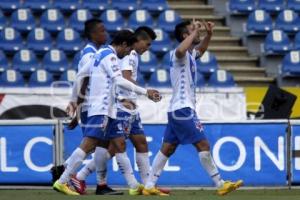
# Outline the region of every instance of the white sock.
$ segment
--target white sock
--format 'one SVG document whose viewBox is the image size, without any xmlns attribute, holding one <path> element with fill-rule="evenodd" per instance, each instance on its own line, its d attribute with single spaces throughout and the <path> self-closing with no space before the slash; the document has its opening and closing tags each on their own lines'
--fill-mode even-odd
<svg viewBox="0 0 300 200">
<path fill-rule="evenodd" d="M 138 183 L 134 175 L 133 171 L 132 166 L 126 152 L 122 153 L 116 153 L 116 159 L 120 170 L 126 180 L 129 187 L 133 189 L 138 187 Z"/>
<path fill-rule="evenodd" d="M 199 158 L 202 165 L 209 175 L 210 175 L 216 186 L 216 187 L 220 187 L 223 186 L 224 182 L 224 181 L 221 177 L 213 159 L 212 159 L 211 155 L 209 151 L 201 151 L 203 152 L 199 152 Z"/>
<path fill-rule="evenodd" d="M 152 166 L 152 170 L 150 172 L 148 179 L 146 186 L 145 184 L 146 189 L 149 189 L 155 186 L 158 179 L 165 165 L 169 158 L 164 155 L 160 150 L 156 155 L 153 161 Z"/>
<path fill-rule="evenodd" d="M 137 151 L 136 156 L 136 162 L 138 167 L 142 182 L 144 185 L 148 182 L 147 181 L 149 175 L 150 169 L 150 163 L 148 155 L 148 151 L 147 153 L 138 153 Z"/>
<path fill-rule="evenodd" d="M 76 178 L 83 181 L 84 179 L 85 181 L 87 176 L 88 176 L 96 170 L 95 162 L 93 158 L 92 160 L 91 160 L 77 173 Z"/>
<path fill-rule="evenodd" d="M 82 149 L 78 148 L 75 149 L 75 150 L 69 158 L 69 161 L 67 166 L 65 170 L 61 176 L 58 181 L 60 183 L 65 183 L 69 182 L 71 175 L 75 173 L 76 169 L 81 165 L 83 160 L 85 159 L 86 155 L 86 154 Z"/>
<path fill-rule="evenodd" d="M 70 161 L 70 156 L 63 164 L 64 168 L 66 168 Z"/>
<path fill-rule="evenodd" d="M 107 149 L 100 147 L 96 147 L 94 156 L 94 160 L 96 165 L 97 183 L 99 185 L 101 185 L 106 184 L 107 178 L 107 162 L 110 158 L 109 154 L 107 150 Z"/>
</svg>

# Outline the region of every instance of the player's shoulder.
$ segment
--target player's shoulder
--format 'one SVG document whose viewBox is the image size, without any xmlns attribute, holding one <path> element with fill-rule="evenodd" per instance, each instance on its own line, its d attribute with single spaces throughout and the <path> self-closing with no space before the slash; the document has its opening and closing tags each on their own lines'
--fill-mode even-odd
<svg viewBox="0 0 300 200">
<path fill-rule="evenodd" d="M 100 49 L 96 52 L 95 57 L 96 60 L 101 60 L 108 61 L 112 62 L 117 61 L 117 57 L 115 53 L 114 54 L 113 50 L 107 47 L 104 47 Z"/>
</svg>

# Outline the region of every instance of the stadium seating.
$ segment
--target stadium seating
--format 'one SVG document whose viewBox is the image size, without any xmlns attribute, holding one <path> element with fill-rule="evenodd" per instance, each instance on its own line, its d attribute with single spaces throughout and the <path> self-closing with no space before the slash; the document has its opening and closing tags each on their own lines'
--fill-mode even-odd
<svg viewBox="0 0 300 200">
<path fill-rule="evenodd" d="M 166 10 L 160 14 L 158 18 L 158 22 L 157 22 L 162 29 L 167 32 L 170 33 L 174 31 L 174 28 L 176 25 L 181 19 L 181 17 L 173 10 Z"/>
<path fill-rule="evenodd" d="M 30 9 L 18 9 L 12 13 L 11 20 L 11 26 L 17 30 L 22 33 L 26 33 L 32 30 L 35 26 L 35 20 L 33 15 L 32 14 Z"/>
<path fill-rule="evenodd" d="M 41 12 L 42 12 L 47 9 L 50 8 L 51 4 L 50 5 L 50 0 L 25 0 L 23 4 L 25 6 L 23 7 L 29 8 L 34 12 L 40 13 Z"/>
<path fill-rule="evenodd" d="M 285 55 L 285 56 L 282 62 L 282 71 L 283 75 L 287 76 L 291 76 L 295 75 L 300 76 L 300 51 L 292 51 Z"/>
<path fill-rule="evenodd" d="M 32 73 L 29 79 L 28 86 L 31 87 L 47 87 L 51 86 L 51 85 L 53 81 L 52 75 L 45 70 L 44 69 L 40 69 L 33 73 Z"/>
<path fill-rule="evenodd" d="M 208 81 L 208 86 L 211 87 L 231 87 L 235 86 L 235 82 L 233 77 L 231 73 L 224 71 L 226 70 L 217 70 L 211 75 Z"/>
<path fill-rule="evenodd" d="M 101 14 L 100 19 L 104 22 L 106 30 L 111 33 L 121 30 L 125 25 L 124 26 L 125 22 L 124 19 L 119 12 L 119 11 L 111 9 L 108 9 Z"/>
<path fill-rule="evenodd" d="M 285 33 L 281 30 L 273 30 L 272 32 L 268 33 L 264 43 L 264 50 L 266 54 L 284 54 L 292 49 L 292 46 L 289 38 L 286 33 Z"/>
<path fill-rule="evenodd" d="M 78 69 L 78 65 L 80 60 L 81 55 L 81 51 L 79 51 L 74 55 L 72 65 L 71 63 L 71 68 L 77 70 Z"/>
<path fill-rule="evenodd" d="M 42 15 L 40 21 L 40 26 L 46 30 L 53 34 L 55 34 L 60 31 L 64 29 L 65 25 L 64 18 L 62 14 L 59 10 L 55 9 L 47 9 Z"/>
<path fill-rule="evenodd" d="M 258 8 L 261 9 L 265 10 L 271 13 L 277 13 L 283 10 L 284 8 L 284 0 L 259 0 L 258 3 Z"/>
<path fill-rule="evenodd" d="M 109 7 L 109 0 L 85 0 L 83 1 L 82 2 L 82 7 L 91 11 L 92 12 L 96 12 L 103 11 Z"/>
<path fill-rule="evenodd" d="M 5 27 L 7 23 L 6 20 L 5 16 L 3 14 L 2 10 L 0 10 L 0 31 Z"/>
<path fill-rule="evenodd" d="M 158 69 L 153 73 L 152 73 L 148 83 L 150 85 L 148 86 L 155 87 L 170 87 L 171 85 L 169 74 L 167 71 L 168 70 L 162 69 Z"/>
<path fill-rule="evenodd" d="M 138 85 L 143 87 L 146 86 L 146 82 L 144 76 L 144 74 L 140 73 L 138 73 L 137 77 L 137 81 Z"/>
<path fill-rule="evenodd" d="M 290 9 L 291 9 L 297 12 L 300 12 L 300 1 L 298 0 L 287 0 L 287 8 Z"/>
<path fill-rule="evenodd" d="M 77 74 L 76 70 L 72 69 L 69 69 L 67 70 L 61 75 L 59 80 L 61 81 L 65 81 L 70 83 L 70 84 L 74 82 L 76 79 L 76 74 Z"/>
<path fill-rule="evenodd" d="M 295 35 L 294 42 L 294 49 L 296 50 L 300 50 L 300 31 Z"/>
<path fill-rule="evenodd" d="M 32 50 L 38 55 L 42 55 L 46 52 L 49 51 L 52 46 L 52 39 L 49 33 L 42 28 L 34 28 L 29 34 L 27 38 L 27 47 Z"/>
<path fill-rule="evenodd" d="M 31 73 L 35 71 L 39 66 L 39 64 L 35 54 L 30 50 L 26 49 L 22 49 L 14 55 L 13 59 L 12 64 L 13 69 L 17 70 L 23 73 Z"/>
<path fill-rule="evenodd" d="M 80 50 L 83 44 L 81 39 L 79 33 L 75 31 L 71 28 L 66 28 L 58 34 L 56 42 L 57 44 L 57 48 L 62 50 L 65 51 L 66 54 L 72 54 Z"/>
<path fill-rule="evenodd" d="M 65 13 L 69 13 L 74 11 L 75 10 L 80 8 L 80 4 L 79 0 L 53 0 L 53 6 L 58 9 Z"/>
<path fill-rule="evenodd" d="M 89 10 L 83 9 L 77 9 L 71 16 L 69 22 L 70 26 L 76 30 L 77 31 L 81 33 L 83 33 L 84 29 L 84 22 L 89 19 L 92 18 L 92 15 Z"/>
<path fill-rule="evenodd" d="M 139 67 L 139 71 L 143 73 L 151 73 L 155 71 L 158 64 L 158 62 L 156 57 L 151 51 L 147 51 L 141 55 L 140 58 Z"/>
<path fill-rule="evenodd" d="M 25 84 L 23 77 L 18 71 L 12 69 L 8 69 L 0 75 L 0 87 L 23 87 Z"/>
<path fill-rule="evenodd" d="M 229 0 L 229 11 L 233 13 L 248 13 L 252 12 L 255 8 L 255 0 Z"/>
<path fill-rule="evenodd" d="M 112 7 L 117 10 L 118 10 L 122 13 L 126 14 L 130 13 L 135 10 L 137 9 L 137 4 L 138 6 L 137 0 L 113 0 L 112 3 Z"/>
<path fill-rule="evenodd" d="M 20 33 L 13 28 L 9 27 L 7 27 L 1 31 L 0 34 L 0 48 L 6 52 L 8 54 L 12 54 L 17 51 L 18 51 L 23 48 L 23 42 Z"/>
<path fill-rule="evenodd" d="M 135 29 L 139 26 L 144 26 L 146 25 L 152 27 L 154 23 L 152 18 L 148 11 L 146 10 L 136 10 L 129 16 L 128 23 L 128 28 Z"/>
<path fill-rule="evenodd" d="M 168 5 L 166 0 L 142 0 L 141 3 L 140 7 L 143 9 L 144 9 L 148 11 L 152 14 L 154 15 L 159 13 L 167 9 L 168 9 Z"/>
<path fill-rule="evenodd" d="M 196 78 L 197 78 L 197 82 L 196 83 L 197 87 L 202 87 L 206 86 L 206 83 L 204 75 L 201 73 L 197 73 Z"/>
<path fill-rule="evenodd" d="M 300 30 L 300 19 L 297 13 L 296 13 L 292 10 L 283 10 L 278 16 L 275 23 L 275 27 L 276 29 L 280 29 L 286 32 L 290 33 L 294 33 Z"/>
<path fill-rule="evenodd" d="M 57 49 L 52 49 L 52 50 L 46 53 L 43 59 L 42 63 L 45 69 L 50 72 L 53 73 L 60 73 L 65 71 L 68 66 L 68 61 L 66 56 L 64 52 Z"/>
<path fill-rule="evenodd" d="M 162 55 L 167 52 L 170 51 L 172 43 L 172 42 L 169 37 L 168 34 L 161 29 L 159 28 L 155 28 L 154 30 L 157 36 L 155 40 L 153 42 L 150 48 L 154 53 L 158 55 Z"/>
<path fill-rule="evenodd" d="M 247 32 L 250 34 L 263 33 L 267 33 L 272 30 L 272 19 L 271 17 L 266 11 L 262 10 L 255 10 L 255 11 L 251 13 L 248 17 L 247 24 Z"/>
<path fill-rule="evenodd" d="M 7 59 L 6 56 L 2 50 L 0 50 L 0 73 L 4 72 L 7 68 L 8 69 L 9 64 Z"/>
<path fill-rule="evenodd" d="M 21 1 L 19 0 L 1 0 L 0 3 L 0 8 L 5 12 L 10 13 L 15 10 L 21 7 Z"/>
<path fill-rule="evenodd" d="M 216 71 L 218 69 L 218 65 L 216 57 L 215 57 L 211 52 L 207 51 L 199 58 L 201 59 L 197 59 L 197 68 L 198 72 L 203 73 L 205 75 L 209 75 Z"/>
</svg>

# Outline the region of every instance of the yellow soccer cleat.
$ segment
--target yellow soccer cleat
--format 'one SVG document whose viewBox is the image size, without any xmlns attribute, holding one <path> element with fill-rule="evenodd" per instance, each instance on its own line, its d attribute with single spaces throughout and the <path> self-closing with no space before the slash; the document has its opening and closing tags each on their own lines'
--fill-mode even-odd
<svg viewBox="0 0 300 200">
<path fill-rule="evenodd" d="M 70 189 L 67 183 L 63 184 L 62 184 L 57 181 L 53 184 L 53 189 L 59 192 L 63 193 L 67 195 L 80 195 L 80 194 Z"/>
<path fill-rule="evenodd" d="M 152 195 L 163 196 L 168 196 L 170 195 L 162 192 L 158 189 L 154 187 L 149 189 L 144 188 L 142 192 L 144 194 L 142 195 L 148 196 Z"/>
<path fill-rule="evenodd" d="M 241 180 L 236 181 L 238 182 L 225 181 L 223 186 L 221 187 L 217 190 L 217 194 L 222 196 L 227 194 L 237 189 L 241 186 L 243 185 L 243 181 Z"/>
<path fill-rule="evenodd" d="M 144 185 L 140 184 L 136 187 L 138 188 L 133 189 L 129 189 L 129 195 L 135 196 L 138 195 L 142 195 L 142 192 L 144 188 Z"/>
</svg>

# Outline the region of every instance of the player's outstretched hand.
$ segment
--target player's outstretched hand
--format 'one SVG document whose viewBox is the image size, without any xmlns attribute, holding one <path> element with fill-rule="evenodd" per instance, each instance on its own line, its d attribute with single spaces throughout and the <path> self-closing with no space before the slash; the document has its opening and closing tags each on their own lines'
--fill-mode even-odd
<svg viewBox="0 0 300 200">
<path fill-rule="evenodd" d="M 147 94 L 148 98 L 155 102 L 159 102 L 161 99 L 162 98 L 160 94 L 157 90 L 152 89 L 148 89 L 147 92 Z"/>
<path fill-rule="evenodd" d="M 71 117 L 74 117 L 76 112 L 77 106 L 77 104 L 76 103 L 71 101 L 71 103 L 70 101 L 66 109 L 66 113 Z"/>
<path fill-rule="evenodd" d="M 202 24 L 205 28 L 206 31 L 208 35 L 212 35 L 215 24 L 214 23 L 209 21 L 207 22 L 204 20 L 202 20 Z"/>
</svg>

